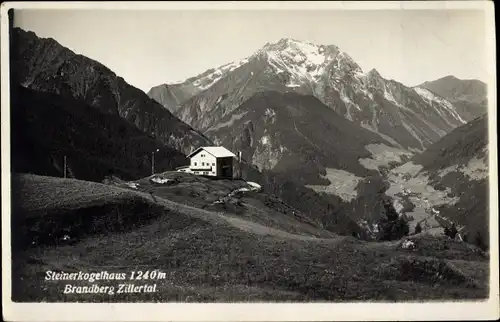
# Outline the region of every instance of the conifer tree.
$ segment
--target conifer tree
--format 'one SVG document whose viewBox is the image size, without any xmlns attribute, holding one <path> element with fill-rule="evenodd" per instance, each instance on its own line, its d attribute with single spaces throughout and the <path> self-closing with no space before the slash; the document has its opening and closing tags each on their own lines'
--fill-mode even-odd
<svg viewBox="0 0 500 322">
<path fill-rule="evenodd" d="M 418 233 L 422 232 L 422 228 L 420 224 L 421 223 L 417 223 L 417 226 L 416 224 L 414 234 L 420 234 Z"/>
</svg>

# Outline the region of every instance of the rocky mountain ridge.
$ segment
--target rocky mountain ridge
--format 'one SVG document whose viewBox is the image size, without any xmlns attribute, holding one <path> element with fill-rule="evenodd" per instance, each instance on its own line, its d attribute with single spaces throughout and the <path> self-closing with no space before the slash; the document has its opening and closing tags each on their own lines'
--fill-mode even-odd
<svg viewBox="0 0 500 322">
<path fill-rule="evenodd" d="M 355 122 L 387 140 L 392 140 L 392 146 L 416 152 L 421 151 L 457 126 L 464 124 L 465 120 L 447 100 L 436 95 L 432 96 L 421 90 L 411 88 L 392 80 L 385 80 L 375 69 L 365 73 L 353 59 L 334 45 L 322 46 L 287 38 L 274 43 L 269 43 L 245 59 L 209 70 L 180 84 L 167 84 L 168 89 L 189 88 L 182 100 L 176 101 L 174 106 L 158 98 L 161 92 L 151 96 L 165 103 L 165 107 L 172 109 L 179 118 L 202 132 L 206 132 L 228 114 L 235 110 L 245 101 L 260 91 L 296 92 L 302 94 L 315 96 L 332 109 L 346 118 Z"/>
<path fill-rule="evenodd" d="M 103 65 L 91 59 L 75 53 L 51 38 L 46 39 L 37 37 L 35 33 L 25 31 L 19 28 L 14 28 L 12 32 L 12 78 L 14 84 L 20 84 L 24 87 L 38 91 L 52 93 L 71 98 L 84 100 L 88 104 L 106 113 L 117 115 L 134 125 L 143 132 L 156 137 L 166 145 L 174 148 L 186 154 L 199 146 L 210 144 L 210 140 L 180 120 L 154 100 L 150 99 L 145 93 L 130 85 L 123 79 Z"/>
<path fill-rule="evenodd" d="M 488 105 L 487 92 L 487 85 L 480 80 L 472 79 L 459 79 L 451 75 L 432 81 L 425 82 L 417 87 L 426 89 L 444 98 L 453 104 L 461 116 L 467 121 L 471 121 L 487 112 Z"/>
</svg>

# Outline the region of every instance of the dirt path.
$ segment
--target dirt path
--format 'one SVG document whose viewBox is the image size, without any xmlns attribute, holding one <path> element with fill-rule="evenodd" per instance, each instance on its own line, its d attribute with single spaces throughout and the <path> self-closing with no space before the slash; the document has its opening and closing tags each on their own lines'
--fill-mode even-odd
<svg viewBox="0 0 500 322">
<path fill-rule="evenodd" d="M 334 238 L 321 238 L 310 236 L 289 233 L 282 230 L 273 228 L 247 220 L 239 218 L 219 212 L 215 212 L 177 203 L 161 197 L 156 196 L 155 203 L 164 207 L 168 210 L 180 213 L 201 219 L 214 224 L 222 225 L 226 225 L 228 224 L 243 231 L 263 236 L 272 236 L 281 238 L 317 242 L 339 243 L 347 237 L 342 236 L 338 236 Z M 148 199 L 152 200 L 152 196 L 148 193 L 138 192 L 137 193 Z"/>
</svg>

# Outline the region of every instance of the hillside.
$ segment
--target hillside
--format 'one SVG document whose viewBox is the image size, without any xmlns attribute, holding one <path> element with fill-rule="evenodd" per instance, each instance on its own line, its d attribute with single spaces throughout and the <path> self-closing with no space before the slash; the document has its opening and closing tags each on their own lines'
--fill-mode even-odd
<svg viewBox="0 0 500 322">
<path fill-rule="evenodd" d="M 484 115 L 456 129 L 431 146 L 423 153 L 413 157 L 410 162 L 392 170 L 388 176 L 391 186 L 387 193 L 397 199 L 409 201 L 416 207 L 409 213 L 415 217 L 415 222 L 421 221 L 427 229 L 443 226 L 449 227 L 455 223 L 462 237 L 473 243 L 480 243 L 483 248 L 487 248 L 489 237 L 488 179 L 489 175 L 488 158 L 488 117 Z"/>
<path fill-rule="evenodd" d="M 261 173 L 250 179 L 262 182 L 274 182 L 269 188 L 287 194 L 286 201 L 298 199 L 292 194 L 309 195 L 309 188 L 321 194 L 321 199 L 338 213 L 344 213 L 359 224 L 364 220 L 378 220 L 383 213 L 379 208 L 384 198 L 383 194 L 375 193 L 371 198 L 371 207 L 366 207 L 366 199 L 371 190 L 378 191 L 380 187 L 375 183 L 383 181 L 384 173 L 391 168 L 408 160 L 414 154 L 405 150 L 391 147 L 391 141 L 386 141 L 374 133 L 342 117 L 313 96 L 294 93 L 282 93 L 270 91 L 263 91 L 244 102 L 238 109 L 222 118 L 221 122 L 207 130 L 206 134 L 219 144 L 236 151 L 241 151 L 243 160 L 258 167 Z M 306 187 L 299 193 L 296 187 L 292 188 L 292 183 Z M 315 205 L 308 205 L 315 209 Z"/>
<path fill-rule="evenodd" d="M 15 86 L 19 84 L 36 91 L 54 93 L 70 99 L 83 100 L 89 105 L 103 112 L 121 117 L 149 135 L 153 135 L 165 145 L 169 146 L 185 154 L 200 146 L 212 144 L 207 138 L 181 121 L 161 105 L 138 89 L 130 85 L 122 78 L 98 62 L 73 52 L 51 38 L 46 39 L 37 37 L 35 33 L 13 28 L 12 35 L 11 62 L 12 82 Z"/>
<path fill-rule="evenodd" d="M 327 106 L 342 116 L 375 133 L 385 140 L 391 141 L 392 146 L 416 152 L 421 151 L 454 128 L 466 122 L 451 103 L 445 99 L 431 96 L 419 90 L 407 87 L 397 81 L 384 79 L 375 69 L 365 73 L 356 62 L 347 54 L 334 45 L 318 45 L 285 37 L 276 42 L 267 44 L 243 60 L 226 64 L 206 71 L 179 84 L 167 84 L 153 88 L 157 100 L 163 102 L 164 106 L 175 113 L 183 121 L 204 133 L 212 127 L 216 127 L 242 104 L 256 94 L 263 91 L 292 92 L 314 96 Z M 182 93 L 183 103 L 179 100 L 161 99 L 172 95 L 174 88 Z"/>
<path fill-rule="evenodd" d="M 329 225 L 326 229 L 317 215 L 309 211 L 302 211 L 290 205 L 269 191 L 266 186 L 254 190 L 245 180 L 223 180 L 173 172 L 166 172 L 136 181 L 139 190 L 148 191 L 156 196 L 198 208 L 221 213 L 228 213 L 243 219 L 258 223 L 271 229 L 280 229 L 289 233 L 303 233 L 314 236 L 332 237 L 336 233 L 350 235 L 354 232 L 358 232 L 359 228 L 345 216 L 335 225 Z M 160 184 L 151 180 L 151 178 L 168 180 L 168 184 Z M 331 217 L 342 218 L 341 214 L 329 213 Z"/>
<path fill-rule="evenodd" d="M 295 93 L 282 93 L 270 91 L 265 91 L 254 95 L 233 112 L 227 115 L 216 125 L 207 130 L 206 134 L 219 144 L 227 147 L 234 151 L 241 151 L 244 159 L 262 169 L 271 170 L 275 172 L 294 171 L 299 178 L 303 174 L 306 178 L 308 174 L 313 178 L 307 183 L 320 183 L 318 173 L 325 173 L 325 168 L 334 168 L 351 172 L 360 177 L 371 172 L 359 163 L 358 159 L 371 157 L 371 153 L 365 149 L 366 145 L 378 143 L 391 144 L 371 132 L 342 117 L 330 109 L 314 96 L 307 96 Z"/>
<path fill-rule="evenodd" d="M 467 80 L 459 79 L 453 76 L 447 76 L 433 81 L 425 82 L 417 87 L 426 89 L 446 99 L 452 103 L 463 118 L 467 121 L 471 121 L 474 119 L 487 112 L 488 105 L 487 102 L 487 85 L 481 81 L 473 79 Z"/>
<path fill-rule="evenodd" d="M 18 86 L 12 89 L 11 102 L 11 157 L 12 171 L 63 177 L 64 157 L 67 156 L 68 176 L 85 180 L 100 181 L 106 176 L 115 175 L 125 179 L 136 179 L 151 174 L 151 152 L 159 150 L 155 155 L 155 168 L 167 170 L 184 164 L 188 161 L 183 154 L 163 144 L 152 136 L 144 133 L 118 115 L 104 113 L 82 101 L 50 93 L 38 92 Z"/>
<path fill-rule="evenodd" d="M 311 189 L 297 183 L 294 177 L 291 177 L 284 173 L 276 173 L 268 171 L 259 172 L 252 167 L 244 166 L 241 177 L 246 181 L 257 182 L 262 188 L 262 194 L 252 193 L 253 197 L 260 200 L 258 208 L 265 209 L 272 205 L 289 214 L 300 217 L 307 222 L 311 222 L 322 229 L 327 231 L 349 236 L 354 235 L 361 238 L 366 238 L 363 230 L 347 214 L 340 211 L 341 199 L 335 196 L 320 196 Z M 193 203 L 199 207 L 203 207 L 221 196 L 216 193 L 221 190 L 229 195 L 231 189 L 239 188 L 244 181 L 238 180 L 231 182 L 207 179 L 189 175 L 175 174 L 163 174 L 167 178 L 182 178 L 182 184 L 178 184 L 173 187 L 162 187 L 161 191 L 169 199 L 185 203 Z M 261 215 L 271 220 L 275 217 L 274 212 L 268 209 L 263 211 Z M 242 207 L 230 208 L 234 211 L 241 212 Z M 179 188 L 185 191 L 179 194 Z"/>
<path fill-rule="evenodd" d="M 146 302 L 214 302 L 304 301 L 395 301 L 442 299 L 477 299 L 487 297 L 488 257 L 472 246 L 450 240 L 413 239 L 418 248 L 414 250 L 402 249 L 400 243 L 365 243 L 352 238 L 336 236 L 284 213 L 275 213 L 276 217 L 263 217 L 250 206 L 260 201 L 249 193 L 241 198 L 247 214 L 242 215 L 232 210 L 202 209 L 163 198 L 164 188 L 156 188 L 155 194 L 76 180 L 26 175 L 14 175 L 13 203 L 15 208 L 13 235 L 16 239 L 13 255 L 13 301 Z M 46 271 L 65 272 L 106 270 L 115 273 L 130 273 L 130 266 L 143 271 L 153 270 L 166 274 L 148 282 L 157 284 L 155 293 L 133 294 L 63 294 L 62 289 L 67 282 L 59 281 L 44 281 L 39 274 Z M 214 192 L 227 185 L 222 182 L 214 182 Z M 90 285 L 85 281 L 72 281 L 72 285 Z M 111 282 L 98 280 L 98 285 L 110 285 Z M 24 292 L 28 287 L 32 292 Z"/>
<path fill-rule="evenodd" d="M 468 123 L 454 130 L 420 154 L 415 155 L 412 159 L 415 163 L 422 165 L 426 171 L 431 171 L 435 172 L 441 169 L 451 166 L 465 163 L 475 156 L 481 158 L 485 156 L 483 150 L 488 148 L 488 115 L 483 115 Z"/>
<path fill-rule="evenodd" d="M 147 94 L 148 96 L 156 101 L 173 113 L 175 113 L 182 103 L 183 103 L 192 97 L 196 94 L 199 93 L 199 89 L 189 84 L 174 84 L 170 85 L 164 84 L 163 85 L 159 85 L 150 89 Z"/>
</svg>

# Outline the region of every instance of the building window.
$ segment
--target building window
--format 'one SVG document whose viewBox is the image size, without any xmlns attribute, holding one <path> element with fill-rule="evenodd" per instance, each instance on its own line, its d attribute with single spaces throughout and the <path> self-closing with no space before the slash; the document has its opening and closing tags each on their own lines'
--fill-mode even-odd
<svg viewBox="0 0 500 322">
<path fill-rule="evenodd" d="M 206 163 L 202 162 L 202 166 L 206 165 L 204 164 Z"/>
<path fill-rule="evenodd" d="M 205 155 L 203 154 L 201 154 L 201 157 L 205 157 Z"/>
<path fill-rule="evenodd" d="M 215 163 L 212 163 L 212 166 L 215 166 Z"/>
<path fill-rule="evenodd" d="M 208 175 L 208 172 L 204 172 L 204 175 Z"/>
</svg>

